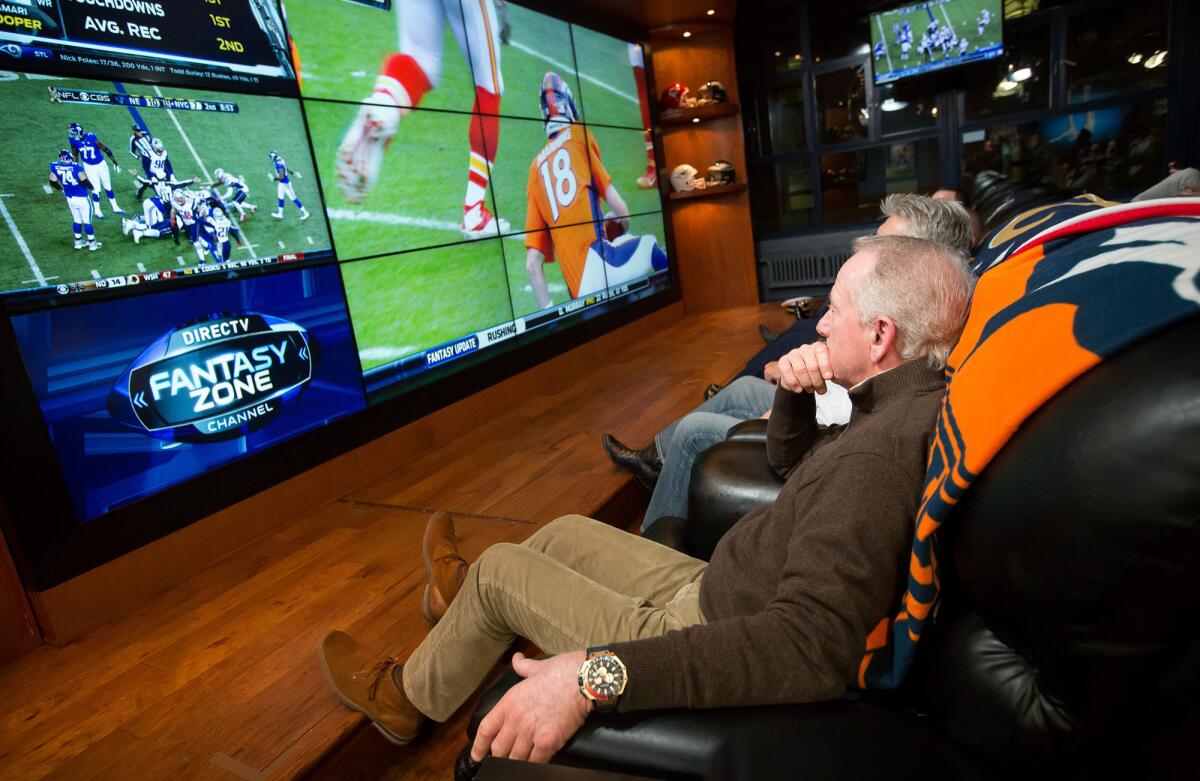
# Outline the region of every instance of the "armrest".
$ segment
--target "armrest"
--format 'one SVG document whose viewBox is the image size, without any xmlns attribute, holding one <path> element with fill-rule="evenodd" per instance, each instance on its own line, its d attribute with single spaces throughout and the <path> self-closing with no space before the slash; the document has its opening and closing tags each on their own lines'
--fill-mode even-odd
<svg viewBox="0 0 1200 781">
<path fill-rule="evenodd" d="M 690 555 L 707 560 L 722 535 L 749 511 L 772 503 L 785 482 L 769 465 L 764 444 L 751 441 L 728 441 L 712 446 L 698 456 L 693 466 L 689 488 L 689 504 L 688 521 L 684 527 L 687 550 Z"/>
<path fill-rule="evenodd" d="M 921 781 L 931 778 L 985 778 L 985 766 L 935 729 L 931 721 L 886 704 L 846 699 L 822 703 L 699 710 L 672 710 L 593 715 L 557 755 L 553 762 L 654 777 L 699 778 L 709 769 L 718 773 L 713 778 L 778 778 L 835 779 L 900 778 Z M 510 668 L 498 683 L 483 693 L 468 725 L 468 747 L 482 719 L 519 678 Z M 765 772 L 739 776 L 735 769 L 749 759 Z M 749 756 L 745 752 L 745 736 L 771 737 L 767 743 L 757 742 Z M 469 768 L 460 766 L 458 781 L 470 779 Z"/>
<path fill-rule="evenodd" d="M 724 441 L 757 442 L 766 445 L 768 421 L 761 418 L 755 418 L 742 421 L 730 428 Z"/>
</svg>

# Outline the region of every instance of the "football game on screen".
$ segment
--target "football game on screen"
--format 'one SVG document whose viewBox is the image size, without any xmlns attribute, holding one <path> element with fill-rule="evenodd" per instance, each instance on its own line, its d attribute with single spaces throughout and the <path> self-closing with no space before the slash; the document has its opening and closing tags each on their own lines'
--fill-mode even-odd
<svg viewBox="0 0 1200 781">
<path fill-rule="evenodd" d="M 970 62 L 997 57 L 1003 55 L 1002 34 L 1003 8 L 1000 0 L 935 0 L 915 4 L 871 15 L 870 24 L 874 80 L 877 84 Z"/>
<path fill-rule="evenodd" d="M 405 0 L 401 2 L 289 0 L 286 7 L 314 149 L 365 371 L 377 376 L 392 362 L 407 366 L 397 377 L 437 365 L 538 328 L 556 328 L 583 307 L 646 295 L 668 284 L 666 247 L 648 121 L 640 47 L 570 25 L 511 3 Z M 364 32 L 348 47 L 334 31 L 350 27 Z"/>
</svg>

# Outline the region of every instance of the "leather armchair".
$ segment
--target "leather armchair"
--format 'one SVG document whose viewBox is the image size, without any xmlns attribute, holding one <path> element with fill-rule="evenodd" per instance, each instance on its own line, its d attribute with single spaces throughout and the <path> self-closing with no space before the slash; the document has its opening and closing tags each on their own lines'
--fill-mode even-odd
<svg viewBox="0 0 1200 781">
<path fill-rule="evenodd" d="M 1200 733 L 1200 400 L 1200 315 L 1112 357 L 1073 382 L 1032 416 L 979 477 L 941 543 L 945 597 L 905 686 L 898 692 L 858 694 L 831 703 L 706 711 L 653 712 L 592 717 L 555 761 L 659 777 L 698 777 L 711 765 L 721 778 L 746 770 L 751 778 L 782 776 L 1006 778 L 1021 775 L 1079 778 L 1193 776 L 1192 744 Z M 747 488 L 764 452 L 740 450 L 749 443 L 732 441 L 713 447 L 697 465 L 686 537 L 707 547 L 757 490 L 769 496 L 771 480 Z M 473 728 L 512 681 L 507 679 L 485 695 L 469 729 Z"/>
</svg>

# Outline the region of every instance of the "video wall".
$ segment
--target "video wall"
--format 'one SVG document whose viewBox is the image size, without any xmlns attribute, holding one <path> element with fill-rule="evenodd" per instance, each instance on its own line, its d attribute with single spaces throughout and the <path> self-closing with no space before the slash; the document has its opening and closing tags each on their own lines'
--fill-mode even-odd
<svg viewBox="0 0 1200 781">
<path fill-rule="evenodd" d="M 400 404 L 412 390 L 505 357 L 536 340 L 670 289 L 669 251 L 659 191 L 638 186 L 655 164 L 641 46 L 509 2 L 392 0 L 130 0 L 31 0 L 4 4 L 0 24 L 0 301 L 78 522 L 90 521 L 202 474 L 384 402 Z"/>
</svg>

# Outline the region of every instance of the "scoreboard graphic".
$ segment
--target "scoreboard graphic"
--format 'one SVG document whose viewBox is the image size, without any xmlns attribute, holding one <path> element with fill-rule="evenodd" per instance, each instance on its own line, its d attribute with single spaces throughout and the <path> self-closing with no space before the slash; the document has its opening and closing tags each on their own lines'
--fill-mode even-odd
<svg viewBox="0 0 1200 781">
<path fill-rule="evenodd" d="M 102 71 L 114 77 L 204 86 L 241 86 L 282 94 L 297 95 L 284 28 L 273 0 L 215 3 L 204 0 L 8 0 L 0 5 L 0 69 L 7 62 L 50 72 L 73 74 Z"/>
</svg>

